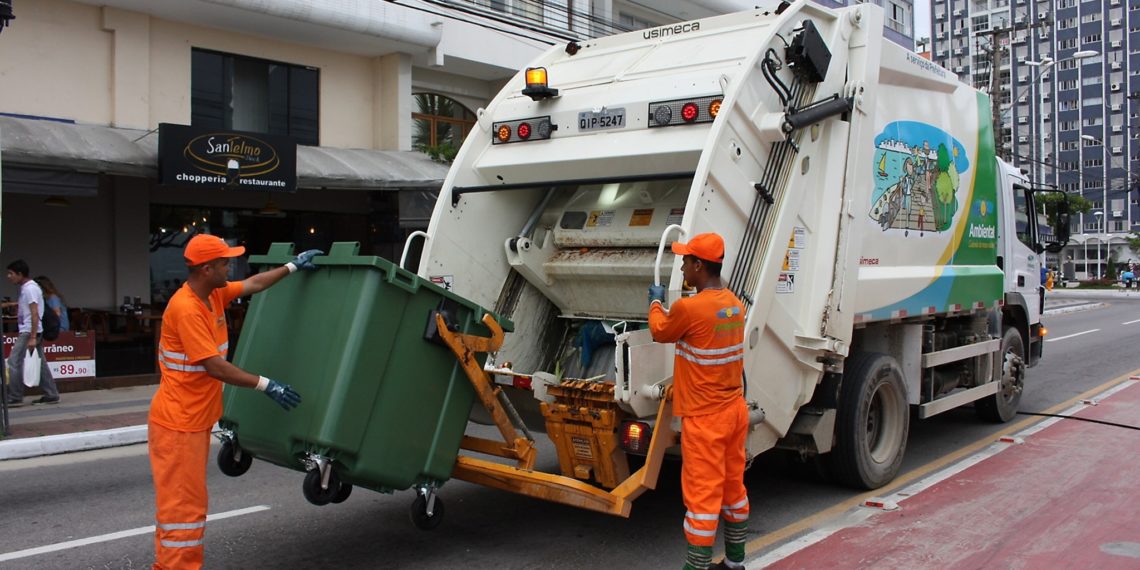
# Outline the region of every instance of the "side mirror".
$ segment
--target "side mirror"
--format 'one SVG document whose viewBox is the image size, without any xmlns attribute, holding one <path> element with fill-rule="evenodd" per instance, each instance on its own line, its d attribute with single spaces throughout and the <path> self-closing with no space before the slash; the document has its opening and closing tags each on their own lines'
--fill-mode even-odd
<svg viewBox="0 0 1140 570">
<path fill-rule="evenodd" d="M 1057 228 L 1054 229 L 1057 241 L 1063 244 L 1067 244 L 1071 236 L 1070 235 L 1071 215 L 1067 210 L 1067 204 L 1063 211 L 1059 211 L 1056 216 L 1057 220 Z"/>
<path fill-rule="evenodd" d="M 1069 242 L 1071 235 L 1070 229 L 1071 217 L 1068 200 L 1061 200 L 1057 205 L 1056 219 L 1057 223 L 1054 232 L 1056 241 L 1046 244 L 1045 249 L 1051 253 L 1059 253 Z"/>
</svg>

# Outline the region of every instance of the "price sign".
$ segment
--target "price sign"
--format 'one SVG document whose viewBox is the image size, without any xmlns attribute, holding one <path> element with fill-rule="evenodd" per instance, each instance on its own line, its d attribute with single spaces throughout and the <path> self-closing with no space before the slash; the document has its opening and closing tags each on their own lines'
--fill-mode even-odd
<svg viewBox="0 0 1140 570">
<path fill-rule="evenodd" d="M 95 354 L 95 341 L 94 336 L 86 332 L 63 331 L 55 341 L 43 341 L 44 355 L 55 380 L 83 378 L 96 377 Z M 17 338 L 16 334 L 4 334 L 4 359 L 8 357 Z"/>
</svg>

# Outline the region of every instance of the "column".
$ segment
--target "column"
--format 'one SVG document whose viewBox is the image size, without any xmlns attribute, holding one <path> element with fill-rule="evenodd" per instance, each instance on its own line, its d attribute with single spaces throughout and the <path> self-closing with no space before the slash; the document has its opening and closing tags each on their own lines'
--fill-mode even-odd
<svg viewBox="0 0 1140 570">
<path fill-rule="evenodd" d="M 150 53 L 149 15 L 108 7 L 103 7 L 103 30 L 112 33 L 112 76 L 111 80 L 112 126 L 149 129 Z"/>
<path fill-rule="evenodd" d="M 397 53 L 378 57 L 373 62 L 374 87 L 373 96 L 373 147 L 378 150 L 412 150 L 412 116 L 413 109 L 412 86 L 412 59 L 409 54 Z"/>
</svg>

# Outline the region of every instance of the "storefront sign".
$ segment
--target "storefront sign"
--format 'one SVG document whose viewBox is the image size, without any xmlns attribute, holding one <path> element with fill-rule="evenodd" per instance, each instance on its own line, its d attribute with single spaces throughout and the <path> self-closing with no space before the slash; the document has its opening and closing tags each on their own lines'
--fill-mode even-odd
<svg viewBox="0 0 1140 570">
<path fill-rule="evenodd" d="M 95 355 L 95 339 L 92 334 L 84 332 L 62 331 L 57 339 L 53 341 L 43 341 L 44 353 L 55 380 L 67 379 L 92 378 L 96 376 Z M 4 334 L 3 357 L 7 359 L 17 338 L 17 334 Z"/>
<path fill-rule="evenodd" d="M 227 130 L 213 130 L 161 122 L 159 126 L 159 178 L 162 185 L 196 188 L 218 188 L 244 190 L 296 191 L 296 142 L 289 137 Z"/>
</svg>

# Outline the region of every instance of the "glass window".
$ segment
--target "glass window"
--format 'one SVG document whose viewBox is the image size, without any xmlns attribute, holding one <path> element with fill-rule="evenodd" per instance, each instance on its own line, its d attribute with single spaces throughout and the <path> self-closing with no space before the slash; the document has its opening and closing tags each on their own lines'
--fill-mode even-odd
<svg viewBox="0 0 1140 570">
<path fill-rule="evenodd" d="M 414 123 L 413 147 L 428 154 L 450 160 L 458 150 L 466 136 L 472 129 L 476 122 L 476 115 L 457 101 L 442 95 L 430 93 L 414 93 L 417 111 L 412 114 Z"/>
<path fill-rule="evenodd" d="M 1032 201 L 1028 190 L 1020 186 L 1015 186 L 1014 190 L 1015 212 L 1015 220 L 1017 236 L 1020 242 L 1033 249 L 1037 246 L 1035 226 L 1035 216 L 1030 216 L 1030 207 Z"/>
<path fill-rule="evenodd" d="M 198 49 L 192 49 L 191 104 L 191 125 L 209 128 L 231 129 L 292 136 L 301 144 L 319 145 L 319 71 L 311 68 Z"/>
</svg>

